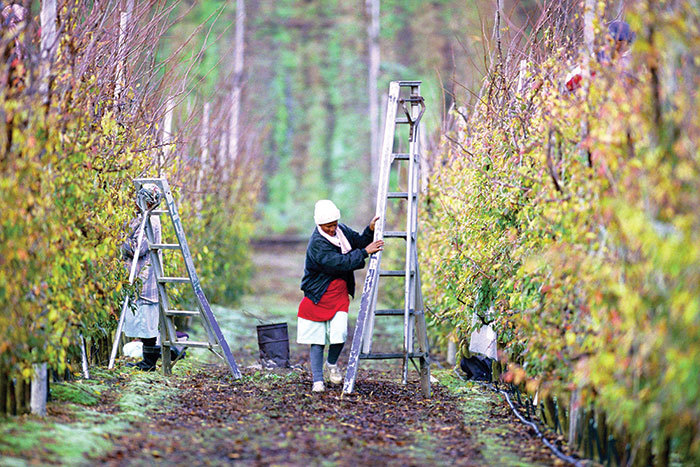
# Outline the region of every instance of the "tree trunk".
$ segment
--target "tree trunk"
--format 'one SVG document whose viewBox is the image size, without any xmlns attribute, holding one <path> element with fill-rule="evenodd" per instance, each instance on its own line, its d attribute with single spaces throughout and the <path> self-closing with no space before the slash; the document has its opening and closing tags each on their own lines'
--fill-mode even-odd
<svg viewBox="0 0 700 467">
<path fill-rule="evenodd" d="M 126 30 L 128 26 L 128 22 L 130 17 L 130 12 L 125 11 L 120 13 L 120 20 L 118 41 L 117 50 L 117 65 L 113 101 L 114 101 L 113 106 L 115 111 L 117 111 L 119 107 L 119 101 L 124 85 L 124 67 L 126 58 L 125 55 Z"/>
<path fill-rule="evenodd" d="M 380 23 L 380 0 L 366 0 L 366 7 L 369 18 L 367 29 L 368 35 L 368 88 L 370 136 L 369 164 L 372 187 L 376 186 L 378 179 L 379 163 L 379 125 L 378 118 L 379 114 L 378 103 L 378 79 L 380 64 L 380 47 L 379 43 Z M 375 189 L 370 191 L 374 193 Z"/>
<path fill-rule="evenodd" d="M 29 380 L 21 380 L 20 384 L 20 388 L 19 395 L 21 406 L 21 412 L 22 414 L 30 412 L 31 394 L 31 386 Z"/>
<path fill-rule="evenodd" d="M 7 407 L 8 391 L 9 379 L 9 375 L 4 369 L 0 369 L 0 416 L 8 413 Z"/>
<path fill-rule="evenodd" d="M 245 0 L 237 0 L 236 5 L 236 16 L 235 33 L 234 58 L 233 85 L 231 99 L 231 111 L 229 125 L 229 133 L 228 164 L 233 165 L 238 155 L 239 149 L 239 139 L 240 121 L 239 121 L 241 102 L 244 61 L 244 50 L 245 40 L 244 36 L 245 28 Z"/>
<path fill-rule="evenodd" d="M 18 409 L 16 389 L 16 385 L 14 381 L 10 378 L 8 378 L 9 405 L 8 409 L 8 413 L 14 416 L 18 415 Z"/>
</svg>

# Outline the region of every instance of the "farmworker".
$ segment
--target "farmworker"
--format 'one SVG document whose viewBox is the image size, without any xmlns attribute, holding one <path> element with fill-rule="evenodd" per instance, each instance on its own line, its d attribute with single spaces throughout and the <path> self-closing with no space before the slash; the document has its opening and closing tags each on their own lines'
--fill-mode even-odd
<svg viewBox="0 0 700 467">
<path fill-rule="evenodd" d="M 629 68 L 631 59 L 630 46 L 636 37 L 636 33 L 632 32 L 628 22 L 617 20 L 611 22 L 608 27 L 608 33 L 606 36 L 606 45 L 597 53 L 597 58 L 600 63 L 606 65 L 611 65 L 615 64 L 625 69 Z"/>
<path fill-rule="evenodd" d="M 24 86 L 24 78 L 26 71 L 24 66 L 25 54 L 24 47 L 21 41 L 20 36 L 27 14 L 27 9 L 23 6 L 19 4 L 10 4 L 3 7 L 0 13 L 2 23 L 3 39 L 12 41 L 12 45 L 5 48 L 3 52 L 3 62 L 10 65 L 3 74 L 2 79 L 3 87 L 7 86 L 11 89 L 22 89 Z"/>
<path fill-rule="evenodd" d="M 632 32 L 628 22 L 617 20 L 611 22 L 608 26 L 608 32 L 606 35 L 606 43 L 596 55 L 597 61 L 602 65 L 608 67 L 615 67 L 621 74 L 629 79 L 633 77 L 628 73 L 631 63 L 630 45 L 634 41 L 636 34 Z M 565 81 L 565 86 L 567 91 L 572 92 L 581 87 L 582 78 L 582 70 L 581 66 L 577 66 L 567 74 Z M 595 76 L 595 72 L 593 69 L 590 76 Z"/>
<path fill-rule="evenodd" d="M 331 200 L 319 200 L 315 205 L 314 215 L 315 227 L 308 244 L 306 253 L 304 274 L 301 283 L 301 290 L 305 293 L 298 309 L 298 328 L 297 343 L 310 345 L 310 359 L 313 381 L 312 392 L 321 392 L 325 391 L 324 380 L 324 371 L 332 384 L 341 384 L 342 378 L 337 362 L 347 337 L 347 325 L 349 305 L 349 295 L 354 296 L 355 287 L 354 270 L 364 268 L 366 257 L 383 249 L 383 240 L 372 241 L 377 216 L 373 219 L 361 234 L 338 222 L 341 212 Z M 329 345 L 327 361 L 324 365 L 325 345 Z"/>
<path fill-rule="evenodd" d="M 137 260 L 136 271 L 142 282 L 142 287 L 136 303 L 136 311 L 127 310 L 125 314 L 123 332 L 127 337 L 140 338 L 143 344 L 143 359 L 137 363 L 128 363 L 127 366 L 132 366 L 144 371 L 154 371 L 160 354 L 160 347 L 155 345 L 159 334 L 159 298 L 155 271 L 150 262 L 150 254 L 145 234 L 137 253 L 139 232 L 144 215 L 159 205 L 163 195 L 155 184 L 144 184 L 138 191 L 136 204 L 139 212 L 129 223 L 129 234 L 122 247 L 122 254 L 127 270 L 130 271 L 135 255 Z M 155 243 L 161 243 L 161 228 L 159 215 L 152 215 L 150 220 L 153 230 Z"/>
</svg>

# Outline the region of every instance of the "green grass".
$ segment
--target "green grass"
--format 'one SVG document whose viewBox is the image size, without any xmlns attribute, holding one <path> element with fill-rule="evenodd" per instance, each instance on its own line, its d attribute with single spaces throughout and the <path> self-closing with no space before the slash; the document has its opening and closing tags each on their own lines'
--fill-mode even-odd
<svg viewBox="0 0 700 467">
<path fill-rule="evenodd" d="M 162 407 L 175 392 L 172 382 L 159 373 L 145 373 L 119 368 L 112 371 L 94 367 L 91 371 L 93 379 L 51 384 L 52 401 L 48 405 L 59 410 L 59 414 L 42 419 L 31 415 L 19 417 L 0 419 L 0 465 L 4 466 L 55 463 L 66 465 L 91 465 L 86 456 L 98 456 L 108 451 L 112 445 L 110 437 L 124 432 L 132 422 L 144 419 L 147 411 Z M 118 396 L 115 403 L 120 412 L 111 414 L 98 411 L 95 407 L 106 393 L 111 385 Z M 175 375 L 183 375 L 192 369 L 191 365 L 178 364 L 174 370 Z"/>
<path fill-rule="evenodd" d="M 91 385 L 78 381 L 76 382 L 71 382 L 53 383 L 50 388 L 51 397 L 55 400 L 90 406 L 94 406 L 99 402 L 101 392 L 107 387 L 100 385 Z"/>
<path fill-rule="evenodd" d="M 499 404 L 503 402 L 498 395 L 486 390 L 479 384 L 461 380 L 452 370 L 433 370 L 432 375 L 438 379 L 441 384 L 445 386 L 460 399 L 460 408 L 468 424 L 478 429 L 471 430 L 481 445 L 481 450 L 484 458 L 494 465 L 520 466 L 527 467 L 537 465 L 523 459 L 521 454 L 505 441 L 509 438 L 510 429 L 499 423 L 493 423 L 490 408 L 495 403 Z"/>
</svg>

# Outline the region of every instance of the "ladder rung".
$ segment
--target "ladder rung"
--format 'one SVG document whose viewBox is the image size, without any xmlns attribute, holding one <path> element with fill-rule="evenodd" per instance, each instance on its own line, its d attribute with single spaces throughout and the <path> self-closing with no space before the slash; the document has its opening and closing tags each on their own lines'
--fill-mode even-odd
<svg viewBox="0 0 700 467">
<path fill-rule="evenodd" d="M 393 157 L 395 160 L 408 160 L 410 159 L 410 155 L 405 153 L 395 153 L 394 152 Z"/>
<path fill-rule="evenodd" d="M 402 102 L 407 103 L 405 102 L 412 103 L 420 103 L 424 101 L 424 97 L 417 95 L 412 95 L 399 100 Z"/>
<path fill-rule="evenodd" d="M 421 85 L 422 82 L 421 81 L 411 80 L 406 80 L 404 81 L 398 81 L 399 86 L 402 87 L 411 87 Z"/>
<path fill-rule="evenodd" d="M 359 358 L 367 360 L 368 359 L 380 360 L 387 359 L 402 359 L 406 357 L 413 358 L 423 357 L 425 355 L 422 353 L 408 353 L 407 355 L 403 353 L 372 353 L 368 354 L 360 354 Z"/>
<path fill-rule="evenodd" d="M 187 277 L 159 277 L 158 276 L 157 281 L 163 283 L 189 283 L 190 279 Z"/>
<path fill-rule="evenodd" d="M 162 209 L 156 209 L 158 210 L 153 210 L 152 209 L 151 214 L 165 214 L 169 212 L 170 211 Z"/>
<path fill-rule="evenodd" d="M 163 250 L 168 249 L 179 249 L 181 248 L 180 244 L 149 244 L 150 248 L 154 250 L 158 250 L 159 249 Z"/>
<path fill-rule="evenodd" d="M 200 312 L 198 311 L 184 310 L 168 310 L 164 313 L 168 316 L 195 316 L 200 314 Z"/>
<path fill-rule="evenodd" d="M 405 270 L 380 270 L 379 273 L 380 276 L 391 277 L 403 277 L 407 274 Z M 411 272 L 412 276 L 413 272 Z"/>
<path fill-rule="evenodd" d="M 166 342 L 166 345 L 173 346 L 173 345 L 180 346 L 192 347 L 207 348 L 217 348 L 220 346 L 217 344 L 211 344 L 207 342 L 184 340 L 185 341 L 170 342 Z"/>
<path fill-rule="evenodd" d="M 412 123 L 406 118 L 397 118 L 395 122 L 397 124 L 407 124 Z"/>
<path fill-rule="evenodd" d="M 409 197 L 407 192 L 389 192 L 386 196 L 390 199 L 408 199 L 408 197 Z"/>
<path fill-rule="evenodd" d="M 404 316 L 404 309 L 383 309 L 379 310 L 376 310 L 375 313 L 376 316 Z M 409 315 L 414 315 L 413 310 L 409 310 Z"/>
<path fill-rule="evenodd" d="M 405 231 L 388 231 L 384 232 L 383 237 L 388 238 L 401 238 L 406 239 L 407 235 Z"/>
</svg>

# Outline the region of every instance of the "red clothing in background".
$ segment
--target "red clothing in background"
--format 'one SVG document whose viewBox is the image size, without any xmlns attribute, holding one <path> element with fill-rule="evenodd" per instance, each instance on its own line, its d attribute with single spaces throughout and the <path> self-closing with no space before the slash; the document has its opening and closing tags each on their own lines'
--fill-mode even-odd
<svg viewBox="0 0 700 467">
<path fill-rule="evenodd" d="M 338 311 L 349 311 L 349 296 L 346 281 L 343 279 L 334 279 L 329 285 L 318 304 L 314 304 L 308 297 L 304 297 L 299 306 L 298 313 L 298 317 L 312 321 L 322 322 L 332 319 Z"/>
</svg>

